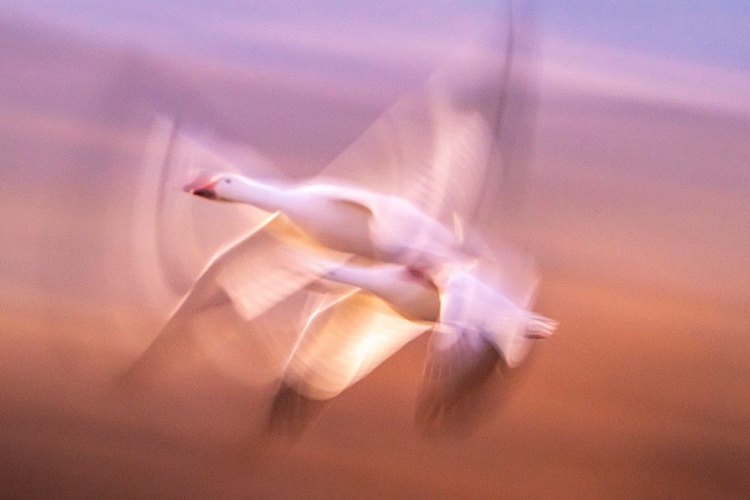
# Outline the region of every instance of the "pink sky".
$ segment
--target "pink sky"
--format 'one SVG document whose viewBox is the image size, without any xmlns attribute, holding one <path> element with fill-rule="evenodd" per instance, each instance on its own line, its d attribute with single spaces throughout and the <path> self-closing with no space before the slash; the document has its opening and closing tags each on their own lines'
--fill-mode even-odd
<svg viewBox="0 0 750 500">
<path fill-rule="evenodd" d="M 12 17 L 0 20 L 0 122 L 5 193 L 0 200 L 0 298 L 0 393 L 5 403 L 0 418 L 1 482 L 10 494 L 81 496 L 301 496 L 344 499 L 361 493 L 379 497 L 548 497 L 553 494 L 613 498 L 738 496 L 748 490 L 750 408 L 744 390 L 748 369 L 747 305 L 750 293 L 743 271 L 750 267 L 750 219 L 747 73 L 729 66 L 671 58 L 630 47 L 598 45 L 539 30 L 530 77 L 540 88 L 530 166 L 518 180 L 519 210 L 498 214 L 496 230 L 532 250 L 544 275 L 537 309 L 563 322 L 559 334 L 536 350 L 529 365 L 508 379 L 500 375 L 482 424 L 466 437 L 432 440 L 418 437 L 412 425 L 414 395 L 421 376 L 426 338 L 416 342 L 325 408 L 311 429 L 292 447 L 256 432 L 263 424 L 269 396 L 265 388 L 248 388 L 224 379 L 207 358 L 181 359 L 182 381 L 167 366 L 163 382 L 122 400 L 103 395 L 103 387 L 150 342 L 170 308 L 150 301 L 136 268 L 133 205 L 145 174 L 148 133 L 156 112 L 178 114 L 191 126 L 255 149 L 287 175 L 309 175 L 325 167 L 406 89 L 414 88 L 439 58 L 453 51 L 458 29 L 441 35 L 407 19 L 384 27 L 382 22 L 339 24 L 335 16 L 316 19 L 313 29 L 293 14 L 260 23 L 250 15 L 219 19 L 228 39 L 266 47 L 274 57 L 223 58 L 216 52 L 194 52 L 167 28 L 162 51 L 66 34 L 81 18 L 57 18 L 51 8 L 40 25 L 27 25 Z M 205 221 L 231 218 L 229 209 L 190 203 L 186 212 Z M 206 253 L 237 227 L 204 232 Z M 181 28 L 193 34 L 204 29 L 195 17 Z M 362 59 L 362 71 L 341 62 Z M 138 26 L 126 23 L 114 30 L 123 33 Z"/>
</svg>

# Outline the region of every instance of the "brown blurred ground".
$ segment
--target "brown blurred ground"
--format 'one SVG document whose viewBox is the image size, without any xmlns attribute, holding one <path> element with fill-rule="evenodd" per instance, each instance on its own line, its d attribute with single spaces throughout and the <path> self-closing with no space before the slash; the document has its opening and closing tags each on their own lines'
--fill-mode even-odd
<svg viewBox="0 0 750 500">
<path fill-rule="evenodd" d="M 412 425 L 414 402 L 423 366 L 426 338 L 413 342 L 369 377 L 327 405 L 298 442 L 269 436 L 265 429 L 272 388 L 247 388 L 228 380 L 201 358 L 188 363 L 182 378 L 127 395 L 111 394 L 108 384 L 154 337 L 161 319 L 144 312 L 130 266 L 128 221 L 134 187 L 129 166 L 137 163 L 152 112 L 180 109 L 184 119 L 209 122 L 229 138 L 251 142 L 277 159 L 285 170 L 299 176 L 322 168 L 389 104 L 390 94 L 354 104 L 332 100 L 332 93 L 217 67 L 207 68 L 103 48 L 7 23 L 2 31 L 0 97 L 4 195 L 0 200 L 2 294 L 0 324 L 0 488 L 6 497 L 129 498 L 746 498 L 750 489 L 750 399 L 747 395 L 750 287 L 744 275 L 750 266 L 747 116 L 698 109 L 561 94 L 548 97 L 541 103 L 534 165 L 525 185 L 523 210 L 501 222 L 511 238 L 524 242 L 537 257 L 544 275 L 537 310 L 562 322 L 556 337 L 538 346 L 528 364 L 512 375 L 496 374 L 495 408 L 469 431 L 441 437 L 422 437 Z M 312 109 L 307 121 L 292 119 L 299 108 Z"/>
</svg>

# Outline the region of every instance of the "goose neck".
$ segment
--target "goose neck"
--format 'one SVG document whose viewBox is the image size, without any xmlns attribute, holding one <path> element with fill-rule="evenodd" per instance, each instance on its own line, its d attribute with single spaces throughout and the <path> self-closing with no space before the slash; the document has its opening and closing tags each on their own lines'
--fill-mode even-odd
<svg viewBox="0 0 750 500">
<path fill-rule="evenodd" d="M 248 179 L 244 182 L 242 191 L 238 197 L 238 201 L 253 205 L 263 210 L 271 212 L 279 210 L 284 210 L 287 196 L 287 190 L 266 184 L 253 180 Z"/>
</svg>

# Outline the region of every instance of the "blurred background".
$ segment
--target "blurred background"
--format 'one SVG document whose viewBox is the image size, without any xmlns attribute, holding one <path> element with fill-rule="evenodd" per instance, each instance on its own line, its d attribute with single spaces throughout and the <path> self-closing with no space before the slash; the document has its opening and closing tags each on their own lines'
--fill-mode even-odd
<svg viewBox="0 0 750 500">
<path fill-rule="evenodd" d="M 750 489 L 750 398 L 747 394 L 750 304 L 750 38 L 750 7 L 739 2 L 550 2 L 541 0 L 515 7 L 512 38 L 508 4 L 484 2 L 379 2 L 368 5 L 193 0 L 182 5 L 136 1 L 7 1 L 0 8 L 0 222 L 0 490 L 5 497 L 492 498 L 746 498 Z M 251 148 L 287 177 L 302 178 L 319 173 L 405 93 L 418 91 L 429 76 L 468 42 L 478 27 L 496 36 L 489 45 L 505 62 L 511 38 L 514 69 L 506 127 L 522 132 L 504 163 L 503 203 L 486 220 L 499 235 L 522 245 L 536 257 L 543 277 L 536 310 L 562 322 L 559 330 L 518 372 L 499 374 L 492 409 L 468 429 L 438 437 L 422 437 L 411 422 L 428 339 L 418 339 L 326 407 L 299 440 L 289 441 L 262 433 L 270 392 L 232 382 L 205 360 L 193 360 L 175 381 L 128 398 L 111 398 L 107 384 L 146 348 L 170 312 L 144 277 L 142 219 L 149 216 L 149 182 L 159 182 L 152 159 L 155 120 L 166 115 L 193 129 Z M 229 231 L 211 233 L 205 252 L 219 245 Z M 177 232 L 169 248 L 182 245 Z"/>
</svg>

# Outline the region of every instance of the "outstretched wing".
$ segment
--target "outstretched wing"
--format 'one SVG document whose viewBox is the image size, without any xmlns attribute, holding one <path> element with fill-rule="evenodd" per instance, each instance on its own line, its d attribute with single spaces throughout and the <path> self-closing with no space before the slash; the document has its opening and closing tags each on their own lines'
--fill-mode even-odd
<svg viewBox="0 0 750 500">
<path fill-rule="evenodd" d="M 342 179 L 375 191 L 408 199 L 434 218 L 449 226 L 453 224 L 453 213 L 464 214 L 473 211 L 477 196 L 485 180 L 491 136 L 488 123 L 476 109 L 463 109 L 455 102 L 458 97 L 437 78 L 433 78 L 418 92 L 407 95 L 382 115 L 355 141 L 321 172 L 320 177 Z"/>
<path fill-rule="evenodd" d="M 253 207 L 236 204 L 224 204 L 208 203 L 184 192 L 183 187 L 202 173 L 232 171 L 237 169 L 222 153 L 187 134 L 173 120 L 157 117 L 152 125 L 142 159 L 132 218 L 133 268 L 140 280 L 145 302 L 158 312 L 173 306 L 191 285 L 209 260 L 218 251 L 217 242 L 230 241 L 262 224 L 269 214 Z M 262 160 L 257 156 L 256 160 L 259 164 Z"/>
<path fill-rule="evenodd" d="M 452 329 L 441 324 L 433 330 L 424 376 L 418 396 L 415 416 L 417 424 L 426 430 L 437 429 L 449 423 L 457 423 L 456 419 L 467 419 L 462 413 L 463 408 L 474 403 L 476 396 L 480 395 L 498 365 L 500 357 L 495 347 L 478 332 L 469 330 Z"/>
<path fill-rule="evenodd" d="M 282 214 L 273 214 L 264 225 L 217 255 L 209 264 L 197 283 L 208 279 L 229 296 L 239 314 L 248 321 L 290 295 L 315 281 L 322 275 L 349 259 L 351 255 L 334 251 L 321 246 L 294 226 Z"/>
<path fill-rule="evenodd" d="M 282 380 L 284 385 L 292 388 L 305 397 L 316 400 L 324 400 L 332 398 L 364 377 L 406 344 L 430 328 L 430 324 L 409 321 L 395 313 L 384 301 L 365 291 L 354 290 L 343 295 L 334 303 L 317 311 L 311 316 L 297 345 L 289 358 Z"/>
<path fill-rule="evenodd" d="M 221 350 L 215 339 L 236 334 L 216 335 L 216 330 L 237 331 L 243 329 L 251 330 L 251 322 L 255 321 L 260 331 L 267 329 L 260 317 L 318 279 L 320 275 L 336 267 L 349 258 L 347 254 L 338 253 L 319 246 L 300 232 L 279 213 L 268 216 L 262 224 L 222 250 L 212 259 L 179 304 L 167 323 L 152 344 L 130 370 L 131 375 L 161 362 L 179 350 L 179 345 L 213 345 L 212 352 L 216 353 Z M 272 336 L 268 343 L 275 342 Z"/>
<path fill-rule="evenodd" d="M 463 225 L 482 225 L 484 230 L 495 230 L 497 215 L 510 197 L 505 195 L 518 191 L 525 175 L 535 104 L 528 54 L 529 22 L 522 26 L 521 16 L 509 11 L 507 16 L 501 15 L 482 26 L 443 63 L 418 90 L 407 94 L 381 116 L 358 138 L 321 172 L 321 176 L 344 179 L 374 190 L 407 198 L 448 227 L 453 227 L 460 238 Z"/>
</svg>

